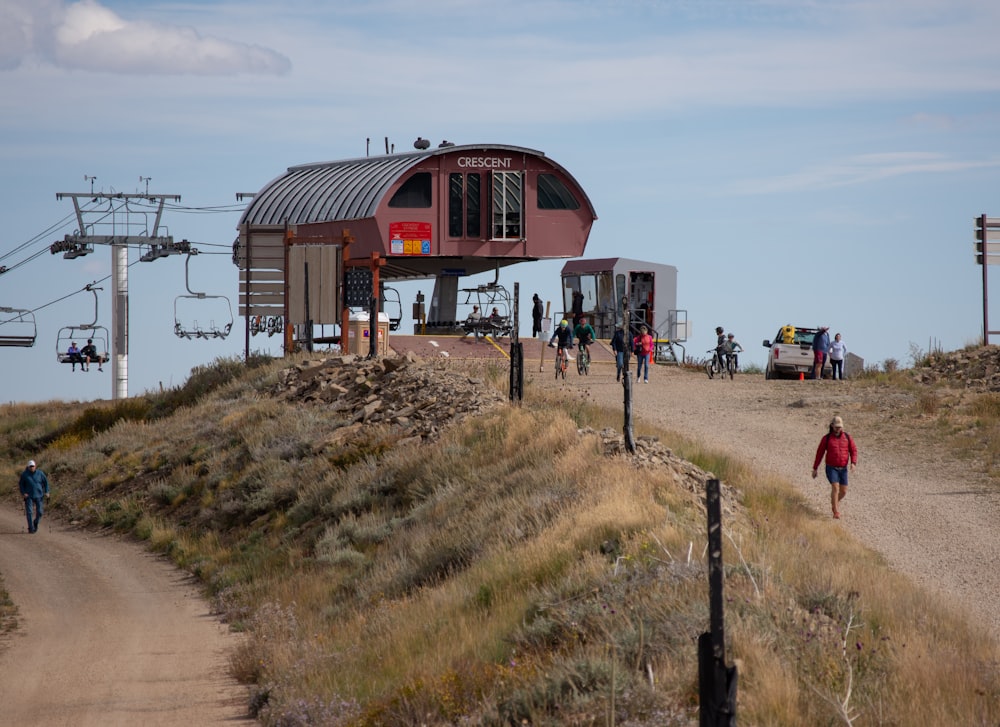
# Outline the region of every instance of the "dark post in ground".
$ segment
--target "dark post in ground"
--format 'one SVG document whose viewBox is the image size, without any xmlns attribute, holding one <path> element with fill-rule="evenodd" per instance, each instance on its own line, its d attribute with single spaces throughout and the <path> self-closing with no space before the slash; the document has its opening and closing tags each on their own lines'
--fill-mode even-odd
<svg viewBox="0 0 1000 727">
<path fill-rule="evenodd" d="M 518 333 L 519 318 L 518 314 L 519 304 L 519 282 L 514 282 L 514 289 L 512 319 L 512 326 L 510 336 L 510 357 L 509 400 L 519 404 L 523 398 L 523 347 L 519 340 Z"/>
<path fill-rule="evenodd" d="M 698 640 L 699 689 L 700 705 L 700 727 L 736 727 L 737 668 L 725 666 L 721 500 L 721 487 L 718 479 L 709 479 L 706 489 L 706 501 L 708 525 L 709 580 L 710 602 L 710 631 L 701 634 Z"/>
<path fill-rule="evenodd" d="M 629 300 L 625 295 L 622 299 L 622 309 L 625 338 L 625 346 L 623 372 L 624 421 L 623 430 L 625 446 L 627 451 L 634 454 L 636 450 L 634 436 L 632 402 L 633 397 L 632 386 L 632 381 L 629 369 L 631 341 L 631 332 Z"/>
</svg>

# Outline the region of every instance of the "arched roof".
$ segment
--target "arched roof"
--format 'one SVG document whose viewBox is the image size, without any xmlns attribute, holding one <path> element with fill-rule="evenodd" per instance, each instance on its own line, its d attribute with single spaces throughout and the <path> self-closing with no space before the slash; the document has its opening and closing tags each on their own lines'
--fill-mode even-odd
<svg viewBox="0 0 1000 727">
<path fill-rule="evenodd" d="M 515 146 L 478 144 L 448 146 L 418 151 L 294 166 L 270 182 L 256 194 L 241 216 L 240 225 L 294 225 L 320 222 L 353 220 L 373 217 L 386 192 L 409 170 L 429 157 L 466 151 L 502 150 L 545 158 L 544 152 Z M 582 189 L 565 169 L 546 157 L 546 162 L 566 175 L 586 197 Z M 586 203 L 593 213 L 593 206 L 587 197 Z"/>
</svg>

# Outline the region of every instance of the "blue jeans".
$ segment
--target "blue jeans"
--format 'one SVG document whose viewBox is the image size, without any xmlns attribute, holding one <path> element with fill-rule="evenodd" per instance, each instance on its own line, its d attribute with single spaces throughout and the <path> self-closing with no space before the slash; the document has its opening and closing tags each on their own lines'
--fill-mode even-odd
<svg viewBox="0 0 1000 727">
<path fill-rule="evenodd" d="M 638 354 L 636 357 L 637 365 L 637 372 L 636 381 L 643 377 L 647 382 L 649 378 L 649 355 Z"/>
<path fill-rule="evenodd" d="M 619 380 L 622 374 L 624 367 L 625 355 L 625 351 L 616 351 L 616 364 L 617 368 L 616 375 L 616 380 Z"/>
<path fill-rule="evenodd" d="M 24 501 L 28 528 L 31 533 L 37 530 L 38 522 L 41 518 L 43 514 L 43 497 L 36 498 L 32 497 L 27 497 Z M 34 508 L 34 520 L 32 517 L 32 508 Z"/>
</svg>

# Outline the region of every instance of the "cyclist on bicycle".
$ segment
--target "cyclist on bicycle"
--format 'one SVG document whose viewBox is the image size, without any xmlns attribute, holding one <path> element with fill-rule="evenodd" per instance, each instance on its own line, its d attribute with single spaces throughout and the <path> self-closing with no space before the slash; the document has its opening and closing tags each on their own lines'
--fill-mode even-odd
<svg viewBox="0 0 1000 727">
<path fill-rule="evenodd" d="M 593 328 L 588 322 L 587 318 L 585 315 L 580 318 L 580 322 L 574 327 L 573 335 L 586 352 L 588 360 L 590 359 L 590 344 L 596 339 L 596 334 Z"/>
<path fill-rule="evenodd" d="M 730 351 L 726 335 L 723 328 L 720 326 L 715 329 L 717 336 L 717 345 L 715 350 L 715 354 L 717 358 L 718 366 L 718 371 L 724 371 L 725 367 L 726 357 L 729 355 Z"/>
<path fill-rule="evenodd" d="M 733 333 L 729 333 L 727 337 L 727 345 L 728 355 L 732 357 L 735 369 L 738 369 L 738 359 L 737 352 L 743 352 L 743 348 L 739 342 L 735 340 L 735 337 Z"/>
<path fill-rule="evenodd" d="M 572 332 L 566 319 L 562 319 L 559 325 L 555 331 L 549 342 L 549 347 L 553 347 L 558 339 L 557 360 L 557 366 L 560 357 L 565 351 L 568 358 L 568 351 L 572 344 Z"/>
</svg>

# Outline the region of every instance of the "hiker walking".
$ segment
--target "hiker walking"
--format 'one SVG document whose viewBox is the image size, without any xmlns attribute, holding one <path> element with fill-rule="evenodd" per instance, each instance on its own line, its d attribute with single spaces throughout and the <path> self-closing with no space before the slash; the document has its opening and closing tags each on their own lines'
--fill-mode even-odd
<svg viewBox="0 0 1000 727">
<path fill-rule="evenodd" d="M 820 462 L 825 458 L 826 462 L 825 469 L 827 479 L 831 486 L 831 503 L 833 518 L 840 519 L 839 503 L 846 497 L 848 484 L 848 470 L 853 470 L 857 464 L 858 450 L 852 438 L 843 428 L 843 419 L 839 416 L 834 416 L 830 424 L 828 433 L 822 437 L 815 456 L 812 473 L 813 479 L 817 477 Z"/>
<path fill-rule="evenodd" d="M 37 532 L 39 521 L 43 514 L 43 499 L 49 497 L 50 489 L 46 475 L 38 468 L 34 460 L 30 460 L 25 469 L 21 474 L 19 482 L 19 489 L 23 498 L 29 533 Z"/>
</svg>

